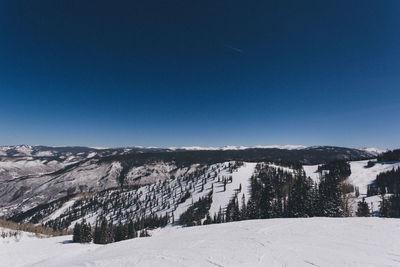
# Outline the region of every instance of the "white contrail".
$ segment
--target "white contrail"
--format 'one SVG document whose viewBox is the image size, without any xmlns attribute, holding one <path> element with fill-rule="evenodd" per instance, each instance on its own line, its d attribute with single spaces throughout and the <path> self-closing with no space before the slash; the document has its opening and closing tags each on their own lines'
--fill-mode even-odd
<svg viewBox="0 0 400 267">
<path fill-rule="evenodd" d="M 239 53 L 243 53 L 243 50 L 229 45 L 224 45 L 225 47 L 230 49 Z"/>
</svg>

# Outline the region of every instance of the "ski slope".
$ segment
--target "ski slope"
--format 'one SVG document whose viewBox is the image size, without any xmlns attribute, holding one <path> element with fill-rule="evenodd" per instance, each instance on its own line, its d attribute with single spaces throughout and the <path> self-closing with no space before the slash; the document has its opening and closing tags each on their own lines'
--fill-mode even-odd
<svg viewBox="0 0 400 267">
<path fill-rule="evenodd" d="M 231 174 L 225 170 L 219 175 L 224 176 L 232 176 L 232 183 L 228 183 L 226 187 L 226 192 L 223 191 L 223 183 L 217 184 L 214 186 L 213 199 L 209 212 L 211 216 L 219 212 L 220 206 L 223 210 L 232 198 L 234 197 L 241 184 L 242 190 L 238 194 L 239 205 L 241 205 L 241 201 L 243 193 L 245 196 L 245 201 L 249 200 L 250 196 L 250 183 L 251 177 L 254 173 L 255 167 L 257 163 L 253 163 L 245 162 L 244 165 L 236 170 Z"/>
<path fill-rule="evenodd" d="M 221 210 L 224 213 L 229 202 L 238 194 L 239 204 L 244 194 L 246 202 L 250 197 L 250 186 L 251 178 L 254 173 L 256 163 L 247 162 L 239 163 L 232 161 L 223 163 L 201 166 L 193 166 L 190 168 L 183 168 L 173 171 L 178 175 L 173 179 L 161 179 L 152 184 L 142 186 L 137 189 L 122 191 L 118 189 L 110 190 L 95 195 L 96 202 L 111 201 L 123 200 L 125 204 L 125 209 L 137 217 L 155 214 L 159 216 L 170 215 L 170 224 L 177 224 L 181 215 L 190 207 L 201 198 L 208 196 L 212 191 L 212 202 L 209 213 L 212 217 Z M 45 217 L 40 223 L 43 223 L 60 218 L 65 219 L 73 213 L 73 206 L 78 200 L 83 201 L 89 200 L 84 196 L 78 196 L 64 203 Z M 109 207 L 108 213 L 102 213 L 102 208 L 98 207 L 85 211 L 84 219 L 93 225 L 95 224 L 98 218 L 105 215 L 107 219 L 112 220 L 116 223 L 120 220 L 125 223 L 127 217 L 115 219 L 115 215 L 119 208 Z M 81 222 L 83 218 L 75 218 L 69 226 L 70 230 L 76 222 Z M 228 181 L 224 190 L 224 180 Z M 147 201 L 151 202 L 151 206 L 147 206 Z M 201 171 L 189 178 L 196 171 Z M 237 190 L 241 187 L 241 191 Z M 189 193 L 188 197 L 185 196 Z M 202 219 L 205 220 L 206 216 Z"/>
<path fill-rule="evenodd" d="M 351 168 L 351 174 L 348 181 L 354 185 L 359 187 L 360 193 L 362 195 L 366 195 L 368 185 L 372 183 L 376 178 L 378 174 L 392 170 L 394 168 L 396 169 L 400 167 L 400 162 L 393 162 L 377 163 L 372 167 L 366 168 L 368 161 L 354 161 L 350 162 Z"/>
<path fill-rule="evenodd" d="M 349 162 L 351 169 L 351 174 L 345 181 L 359 188 L 360 195 L 357 198 L 354 193 L 351 194 L 351 198 L 349 199 L 352 213 L 354 216 L 357 209 L 358 202 L 365 198 L 365 200 L 368 204 L 373 214 L 378 214 L 380 209 L 381 197 L 379 196 L 374 196 L 366 197 L 367 193 L 368 185 L 372 184 L 376 180 L 376 176 L 381 173 L 389 171 L 393 169 L 400 168 L 400 162 L 389 162 L 377 163 L 372 167 L 367 167 L 368 160 L 361 161 L 351 161 Z M 321 174 L 317 172 L 318 165 L 304 165 L 303 168 L 308 176 L 315 182 L 319 182 Z"/>
<path fill-rule="evenodd" d="M 383 172 L 386 172 L 400 167 L 400 162 L 392 162 L 376 163 L 373 167 L 367 168 L 368 159 L 361 161 L 351 161 L 349 162 L 351 169 L 351 174 L 347 180 L 347 181 L 355 186 L 359 187 L 360 195 L 365 196 L 367 192 L 368 185 L 372 183 L 376 178 L 377 175 Z M 308 176 L 315 181 L 319 182 L 320 175 L 317 171 L 318 165 L 304 165 L 303 168 Z"/>
<path fill-rule="evenodd" d="M 295 219 L 278 219 L 256 220 L 185 228 L 169 227 L 153 232 L 153 236 L 148 238 L 139 238 L 106 245 L 82 244 L 68 243 L 72 236 L 67 236 L 43 239 L 39 239 L 31 237 L 23 239 L 18 242 L 0 243 L 0 266 L 147 266 L 215 266 L 292 266 L 296 267 L 307 266 L 338 266 L 342 267 L 351 266 L 400 266 L 400 221 L 395 219 L 369 218 L 297 218 Z"/>
<path fill-rule="evenodd" d="M 228 168 L 229 162 L 224 162 L 226 163 L 212 165 L 202 178 L 208 180 L 203 191 L 200 190 L 201 185 L 200 180 L 196 185 L 196 190 L 192 193 L 191 197 L 183 203 L 178 205 L 174 212 L 174 218 L 177 218 L 192 205 L 192 199 L 194 203 L 202 197 L 206 197 L 212 190 L 212 203 L 208 213 L 212 216 L 220 211 L 225 212 L 225 209 L 231 199 L 233 199 L 241 184 L 242 189 L 240 193 L 237 193 L 240 201 L 244 193 L 246 201 L 250 198 L 250 185 L 251 177 L 254 173 L 255 167 L 257 163 L 244 162 L 243 165 L 236 169 L 231 173 Z M 222 179 L 232 177 L 232 182 L 228 182 L 226 185 L 226 189 L 224 192 Z M 209 173 L 211 177 L 206 179 Z M 218 183 L 218 176 L 220 180 Z"/>
<path fill-rule="evenodd" d="M 306 176 L 310 177 L 313 181 L 318 183 L 320 179 L 320 173 L 318 172 L 317 171 L 319 165 L 304 165 L 303 168 L 306 174 Z"/>
</svg>

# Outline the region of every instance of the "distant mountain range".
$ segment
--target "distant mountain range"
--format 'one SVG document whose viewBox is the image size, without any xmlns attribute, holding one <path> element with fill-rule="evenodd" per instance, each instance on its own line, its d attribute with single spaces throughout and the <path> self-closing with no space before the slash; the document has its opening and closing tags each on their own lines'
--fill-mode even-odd
<svg viewBox="0 0 400 267">
<path fill-rule="evenodd" d="M 265 149 L 299 150 L 324 148 L 332 146 L 311 146 L 309 147 L 301 145 L 271 145 L 265 146 L 261 145 L 253 146 L 233 146 L 211 147 L 192 146 L 182 147 L 167 147 L 169 148 L 136 146 L 132 147 L 106 148 L 100 147 L 67 146 L 46 146 L 38 145 L 34 146 L 30 145 L 14 145 L 12 146 L 0 146 L 0 157 L 4 156 L 13 157 L 33 156 L 38 157 L 50 157 L 54 156 L 56 157 L 72 155 L 81 157 L 89 157 L 94 155 L 95 153 L 101 156 L 119 155 L 124 154 L 135 153 L 158 152 L 187 151 L 196 151 L 207 150 L 214 151 L 219 150 L 223 151 L 230 150 Z M 359 148 L 358 150 L 366 151 L 374 155 L 384 152 L 385 151 L 375 148 Z"/>
</svg>

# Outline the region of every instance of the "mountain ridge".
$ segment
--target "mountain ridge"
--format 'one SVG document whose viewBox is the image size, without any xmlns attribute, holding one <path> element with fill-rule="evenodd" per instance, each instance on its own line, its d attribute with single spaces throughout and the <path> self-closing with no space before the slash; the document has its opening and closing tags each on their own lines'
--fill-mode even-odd
<svg viewBox="0 0 400 267">
<path fill-rule="evenodd" d="M 230 161 L 253 162 L 300 162 L 304 164 L 322 164 L 336 159 L 351 160 L 371 159 L 376 155 L 359 149 L 328 146 L 320 146 L 297 149 L 267 148 L 249 148 L 237 150 L 161 150 L 157 148 L 141 148 L 129 149 L 125 148 L 96 150 L 92 148 L 82 147 L 70 147 L 18 146 L 16 147 L 6 147 L 7 156 L 0 156 L 0 216 L 5 216 L 26 211 L 39 205 L 48 203 L 72 194 L 88 192 L 97 192 L 118 187 L 144 185 L 179 177 L 195 172 L 201 167 Z"/>
</svg>

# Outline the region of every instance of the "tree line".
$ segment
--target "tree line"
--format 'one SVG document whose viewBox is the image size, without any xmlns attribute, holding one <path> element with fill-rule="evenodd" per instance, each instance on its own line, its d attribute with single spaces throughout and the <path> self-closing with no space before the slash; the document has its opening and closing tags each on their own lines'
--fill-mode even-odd
<svg viewBox="0 0 400 267">
<path fill-rule="evenodd" d="M 113 221 L 103 217 L 96 221 L 94 228 L 84 219 L 80 222 L 75 223 L 73 231 L 73 242 L 82 243 L 87 243 L 92 242 L 96 244 L 106 244 L 139 237 L 149 237 L 148 229 L 152 229 L 160 227 L 165 227 L 168 223 L 168 216 L 159 216 L 155 215 L 145 217 L 135 221 L 131 220 L 123 223 L 121 220 L 118 224 L 113 224 Z"/>
</svg>

